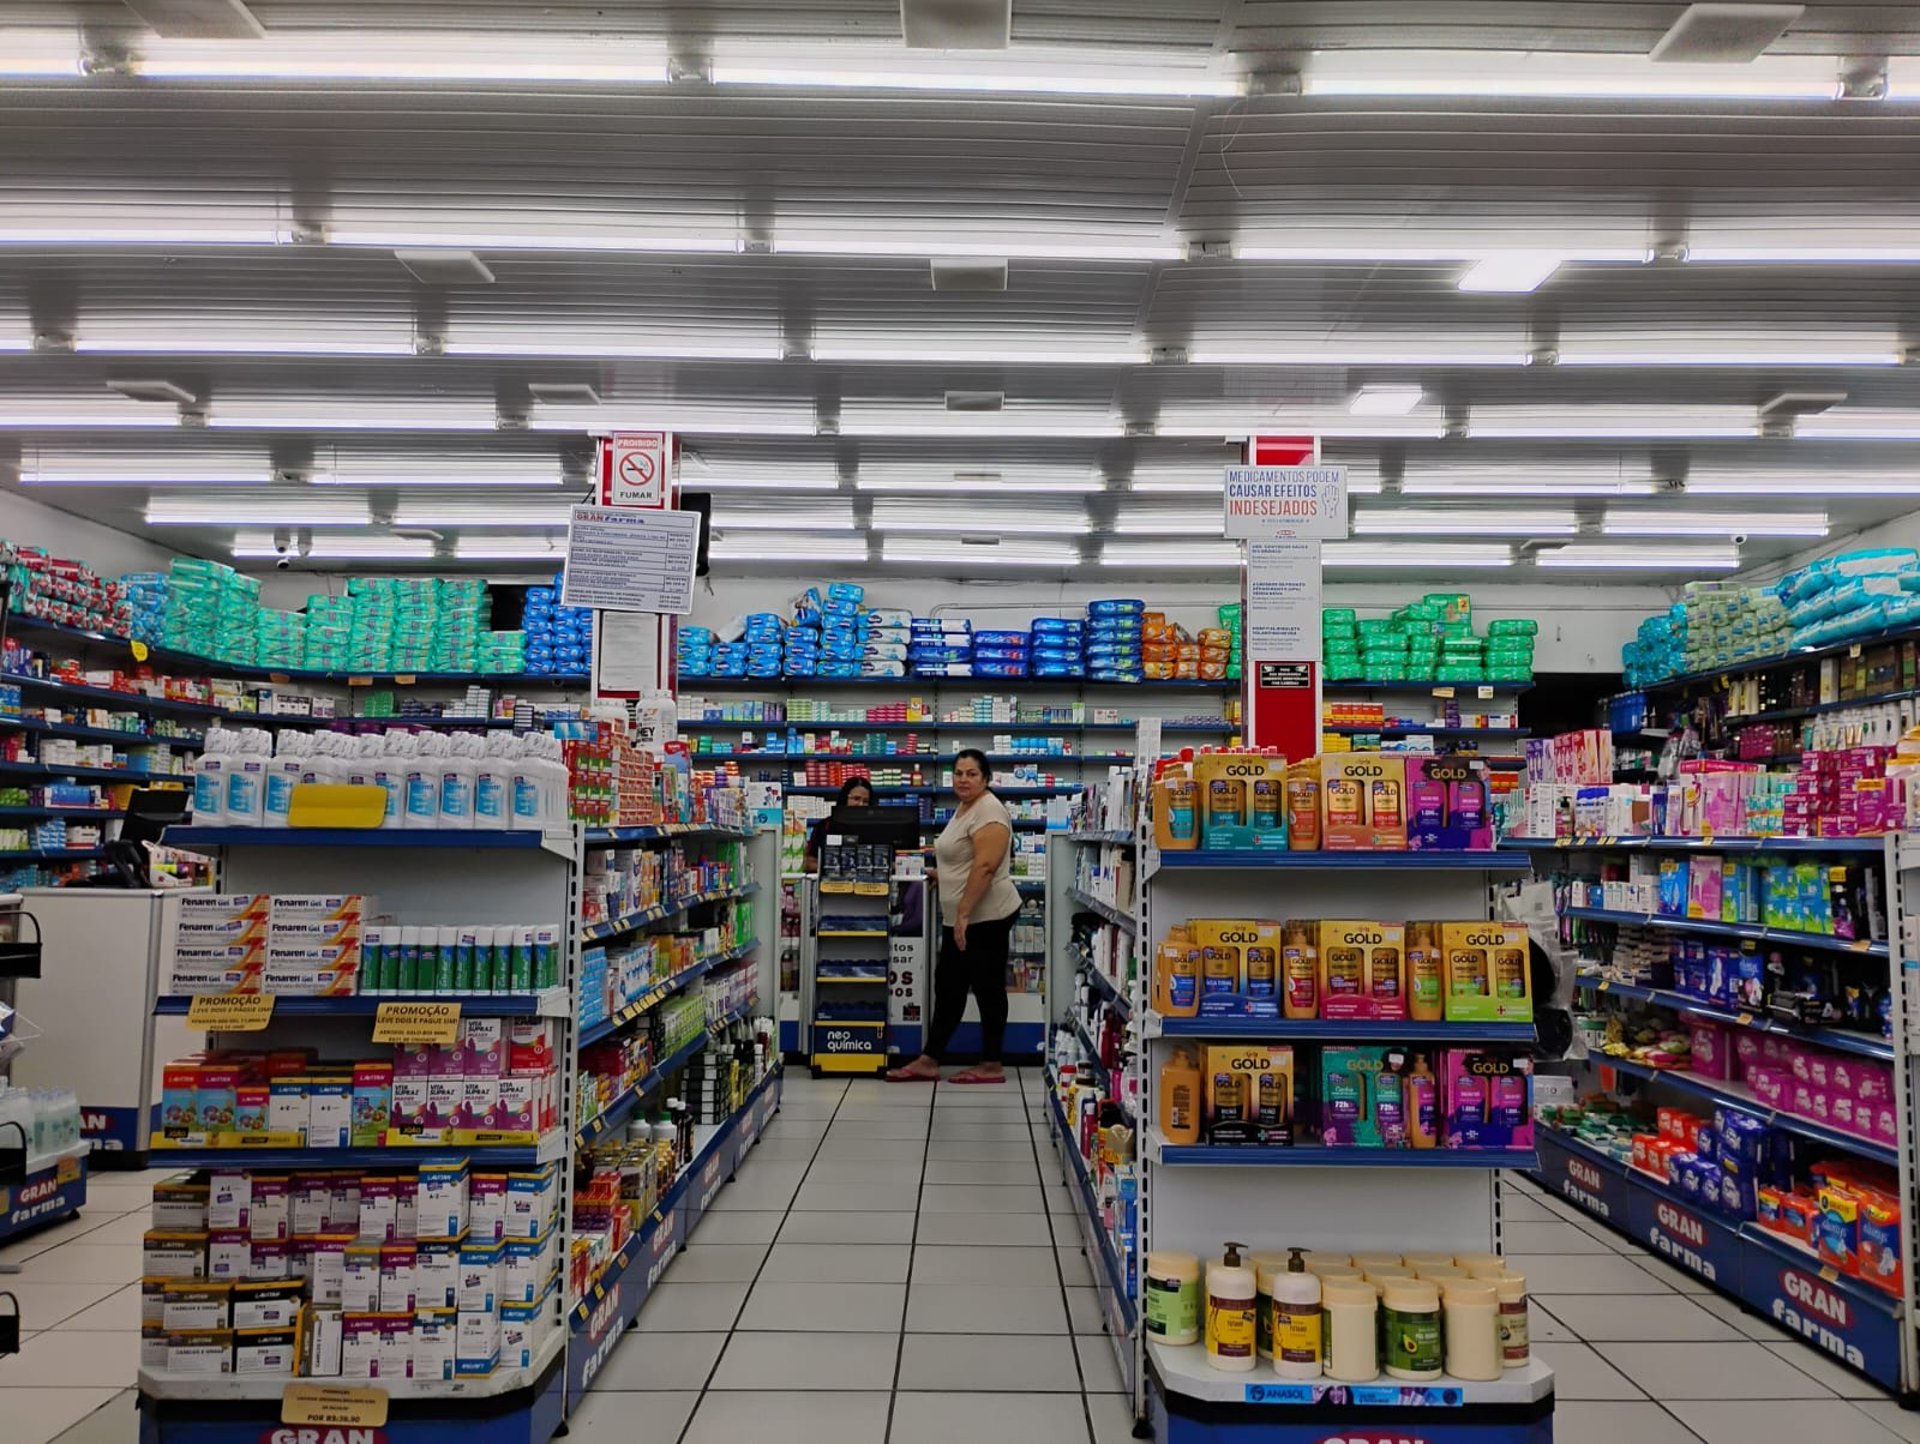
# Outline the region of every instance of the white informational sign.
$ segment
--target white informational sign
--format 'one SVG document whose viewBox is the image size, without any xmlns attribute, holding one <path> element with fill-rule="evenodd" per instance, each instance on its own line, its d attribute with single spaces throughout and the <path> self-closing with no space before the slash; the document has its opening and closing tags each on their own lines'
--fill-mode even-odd
<svg viewBox="0 0 1920 1444">
<path fill-rule="evenodd" d="M 1316 540 L 1287 538 L 1247 542 L 1246 607 L 1244 622 L 1245 653 L 1249 659 L 1318 659 L 1321 654 L 1322 564 L 1321 543 Z"/>
<path fill-rule="evenodd" d="M 597 616 L 597 650 L 600 690 L 612 694 L 641 694 L 667 690 L 662 665 L 662 623 L 657 616 L 627 613 L 607 612 Z"/>
<path fill-rule="evenodd" d="M 610 466 L 602 501 L 609 506 L 657 508 L 665 506 L 672 449 L 671 434 L 663 432 L 622 432 L 609 436 Z"/>
<path fill-rule="evenodd" d="M 700 517 L 697 513 L 674 510 L 642 510 L 623 507 L 577 506 L 571 508 L 561 604 L 612 611 L 686 614 L 691 608 Z"/>
<path fill-rule="evenodd" d="M 1225 472 L 1224 534 L 1227 538 L 1248 540 L 1285 536 L 1319 539 L 1342 538 L 1348 534 L 1347 469 L 1344 465 L 1310 465 L 1302 466 L 1229 466 Z"/>
</svg>

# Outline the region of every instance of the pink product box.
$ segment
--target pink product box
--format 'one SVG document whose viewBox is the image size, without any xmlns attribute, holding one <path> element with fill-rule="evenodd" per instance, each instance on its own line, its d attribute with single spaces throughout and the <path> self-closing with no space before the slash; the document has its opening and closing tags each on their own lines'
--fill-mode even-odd
<svg viewBox="0 0 1920 1444">
<path fill-rule="evenodd" d="M 503 1130 L 532 1132 L 539 1130 L 541 1078 L 534 1076 L 510 1075 L 497 1080 L 496 1127 Z"/>
<path fill-rule="evenodd" d="M 470 1018 L 461 1020 L 458 1046 L 462 1060 L 461 1073 L 468 1077 L 499 1077 L 507 1071 L 507 1049 L 504 1020 L 493 1018 Z"/>
<path fill-rule="evenodd" d="M 415 1131 L 427 1125 L 430 1080 L 424 1077 L 395 1077 L 393 1088 L 391 1116 L 391 1126 L 397 1131 Z"/>
<path fill-rule="evenodd" d="M 1788 1072 L 1764 1065 L 1750 1070 L 1746 1080 L 1758 1100 L 1775 1110 L 1790 1107 L 1795 1081 Z"/>
<path fill-rule="evenodd" d="M 1727 1030 L 1714 1025 L 1700 1022 L 1690 1024 L 1691 1052 L 1689 1071 L 1701 1076 L 1722 1080 L 1730 1079 L 1732 1073 L 1733 1057 Z"/>
<path fill-rule="evenodd" d="M 427 1080 L 427 1103 L 422 1125 L 426 1130 L 442 1130 L 457 1127 L 464 1097 L 464 1078 L 456 1077 L 435 1077 Z"/>
<path fill-rule="evenodd" d="M 436 1050 L 434 1044 L 395 1046 L 393 1053 L 394 1078 L 424 1078 L 433 1075 Z"/>
<path fill-rule="evenodd" d="M 496 1077 L 469 1077 L 464 1080 L 460 1110 L 454 1127 L 466 1130 L 488 1130 L 500 1127 L 497 1121 L 500 1105 L 500 1079 Z"/>
<path fill-rule="evenodd" d="M 1766 1066 L 1759 1036 L 1741 1030 L 1733 1036 L 1732 1043 L 1734 1058 L 1734 1078 L 1739 1081 L 1749 1081 L 1753 1069 Z"/>
<path fill-rule="evenodd" d="M 1855 1096 L 1861 1101 L 1884 1105 L 1891 1100 L 1892 1080 L 1891 1070 L 1877 1064 L 1860 1065 L 1855 1085 Z"/>
<path fill-rule="evenodd" d="M 1871 1116 L 1871 1131 L 1869 1136 L 1877 1141 L 1890 1146 L 1896 1146 L 1898 1141 L 1896 1111 L 1890 1102 L 1880 1102 L 1870 1105 Z M 1856 1109 L 1856 1120 L 1861 1110 Z"/>
<path fill-rule="evenodd" d="M 461 1044 L 457 1043 L 449 1045 L 431 1045 L 432 1055 L 429 1064 L 430 1076 L 441 1078 L 459 1078 L 465 1076 L 464 1055 Z"/>
</svg>

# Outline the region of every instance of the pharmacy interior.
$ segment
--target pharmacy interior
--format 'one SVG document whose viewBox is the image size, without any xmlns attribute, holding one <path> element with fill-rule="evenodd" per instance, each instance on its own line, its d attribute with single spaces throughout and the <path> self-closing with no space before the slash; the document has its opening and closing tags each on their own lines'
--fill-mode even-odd
<svg viewBox="0 0 1920 1444">
<path fill-rule="evenodd" d="M 1920 126 L 1920 37 L 1888 6 L 1682 4 L 1319 6 L 1224 0 L 813 0 L 805 6 L 502 6 L 469 0 L 37 0 L 0 18 L 0 1434 L 11 1444 L 603 1439 L 1248 1444 L 1920 1441 L 1912 969 L 1920 804 L 1920 418 L 1905 383 L 1917 204 L 1883 166 Z"/>
</svg>

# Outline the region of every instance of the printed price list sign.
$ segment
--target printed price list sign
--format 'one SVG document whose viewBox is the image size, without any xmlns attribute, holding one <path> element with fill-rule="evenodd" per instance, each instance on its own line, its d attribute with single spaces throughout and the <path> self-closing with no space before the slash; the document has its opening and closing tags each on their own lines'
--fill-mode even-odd
<svg viewBox="0 0 1920 1444">
<path fill-rule="evenodd" d="M 562 605 L 614 611 L 681 615 L 690 612 L 700 518 L 693 512 L 576 505 L 570 514 Z"/>
</svg>

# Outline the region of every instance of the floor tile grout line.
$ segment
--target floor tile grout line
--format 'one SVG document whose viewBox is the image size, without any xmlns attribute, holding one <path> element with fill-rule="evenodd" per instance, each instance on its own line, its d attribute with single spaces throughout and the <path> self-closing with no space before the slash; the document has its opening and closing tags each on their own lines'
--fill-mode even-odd
<svg viewBox="0 0 1920 1444">
<path fill-rule="evenodd" d="M 1059 1245 L 1058 1231 L 1045 1194 L 1045 1176 L 1042 1172 L 1042 1208 L 1047 1224 L 1061 1304 L 1066 1317 L 1068 1344 L 1079 1389 L 1082 1413 L 1089 1441 L 1094 1439 L 1094 1427 L 1091 1415 L 1091 1402 L 1086 1390 L 1086 1379 L 1078 1351 L 1078 1340 L 1058 1251 Z M 1022 1114 L 1027 1120 L 1029 1144 L 1034 1153 L 1036 1172 L 1041 1172 L 1039 1165 L 1039 1142 L 1032 1124 L 1031 1116 L 1022 1080 Z M 1050 1113 L 1047 1119 L 1050 1151 L 1064 1183 L 1064 1165 L 1058 1154 L 1058 1141 L 1054 1136 Z M 1111 1349 L 1103 1317 L 1102 1346 Z M 1078 1218 L 1073 1221 L 1075 1236 L 1085 1254 L 1084 1242 L 1078 1239 Z"/>
<path fill-rule="evenodd" d="M 914 1288 L 913 1277 L 924 1196 L 929 1151 L 931 1147 L 933 1125 L 938 1107 L 938 1090 L 944 1085 L 939 1081 L 934 1081 L 927 1109 L 927 1133 L 922 1145 L 920 1176 L 915 1193 L 914 1220 L 909 1241 L 907 1282 L 903 1289 L 899 1329 L 895 1343 L 895 1359 L 893 1377 L 888 1394 L 883 1444 L 891 1441 L 904 1361 L 904 1345 Z"/>
</svg>

